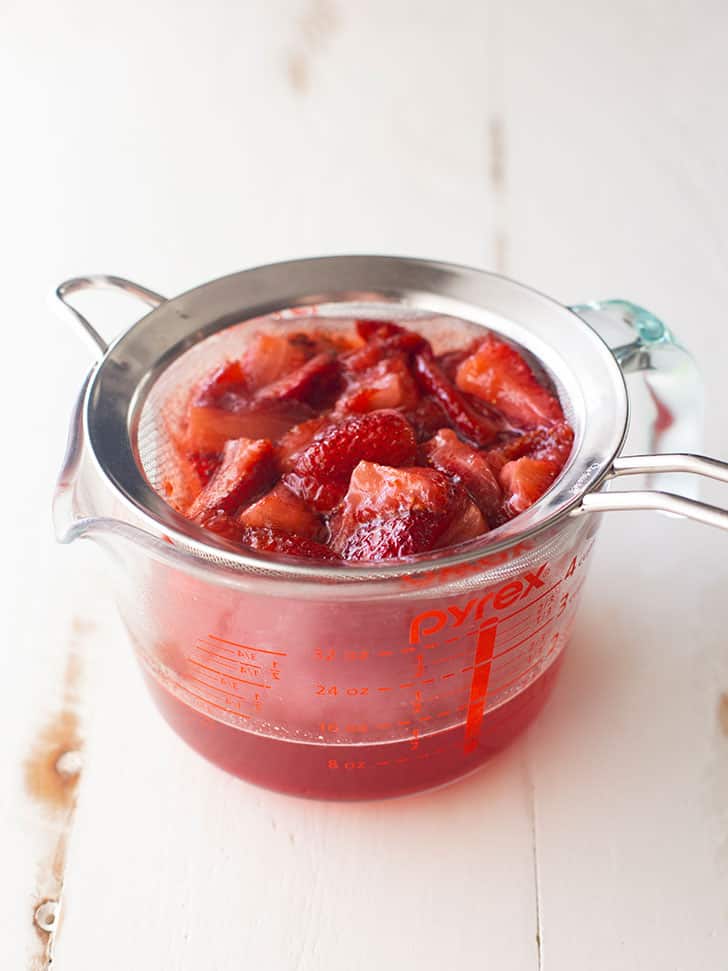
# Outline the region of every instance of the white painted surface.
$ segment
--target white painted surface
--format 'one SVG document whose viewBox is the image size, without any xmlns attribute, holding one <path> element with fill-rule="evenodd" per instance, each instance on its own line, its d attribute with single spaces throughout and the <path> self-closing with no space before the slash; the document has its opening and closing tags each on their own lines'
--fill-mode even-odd
<svg viewBox="0 0 728 971">
<path fill-rule="evenodd" d="M 531 735 L 472 779 L 440 793 L 379 805 L 344 807 L 302 803 L 246 787 L 197 759 L 165 728 L 147 700 L 98 571 L 103 561 L 93 547 L 56 548 L 50 535 L 48 509 L 71 404 L 89 359 L 44 306 L 50 285 L 78 272 L 117 272 L 168 294 L 242 266 L 305 254 L 359 250 L 412 253 L 500 268 L 566 301 L 626 295 L 662 313 L 697 354 L 708 388 L 707 452 L 728 456 L 723 320 L 728 293 L 725 181 L 728 139 L 723 122 L 728 14 L 719 1 L 692 4 L 508 2 L 408 3 L 258 2 L 197 8 L 164 2 L 126 5 L 104 19 L 97 4 L 75 0 L 65 4 L 7 5 L 1 13 L 0 81 L 7 138 L 2 158 L 6 363 L 3 369 L 5 548 L 0 692 L 3 704 L 0 962 L 6 968 L 43 968 L 45 943 L 31 923 L 38 899 L 62 891 L 50 865 L 66 815 L 27 795 L 21 766 L 62 704 L 63 678 L 70 646 L 83 660 L 79 689 L 86 757 L 63 875 L 63 920 L 56 934 L 54 968 L 282 969 L 496 966 L 506 971 L 639 968 L 723 969 L 728 958 L 728 744 L 717 717 L 719 696 L 728 689 L 726 539 L 708 529 L 649 516 L 608 517 L 561 685 Z M 112 331 L 135 311 L 98 301 L 93 312 Z M 494 145 L 504 146 L 503 178 L 493 178 Z"/>
</svg>

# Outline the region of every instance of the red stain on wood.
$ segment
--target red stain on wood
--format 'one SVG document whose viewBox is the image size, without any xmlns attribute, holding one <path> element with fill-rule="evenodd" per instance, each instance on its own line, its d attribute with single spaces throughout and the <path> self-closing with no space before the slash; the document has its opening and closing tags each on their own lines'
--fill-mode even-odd
<svg viewBox="0 0 728 971">
<path fill-rule="evenodd" d="M 73 649 L 69 656 L 64 677 L 63 705 L 51 718 L 38 734 L 24 766 L 26 792 L 52 812 L 67 810 L 73 807 L 79 772 L 63 771 L 63 758 L 69 753 L 80 753 L 82 747 L 77 710 L 77 693 L 80 674 L 80 659 Z"/>
<path fill-rule="evenodd" d="M 728 693 L 724 692 L 719 698 L 718 707 L 718 720 L 719 726 L 724 736 L 728 737 Z"/>
<path fill-rule="evenodd" d="M 313 62 L 325 49 L 338 26 L 338 14 L 333 0 L 311 0 L 296 25 L 296 42 L 287 55 L 287 77 L 293 91 L 304 96 L 310 88 Z"/>
<path fill-rule="evenodd" d="M 79 715 L 80 687 L 82 673 L 81 644 L 96 629 L 94 625 L 76 616 L 72 621 L 68 649 L 68 655 L 61 688 L 59 707 L 40 730 L 23 765 L 25 789 L 32 801 L 42 809 L 46 818 L 49 841 L 46 845 L 47 853 L 38 861 L 37 894 L 32 904 L 31 917 L 38 944 L 29 961 L 29 971 L 48 971 L 52 967 L 54 942 L 62 916 L 61 901 L 68 840 L 73 820 L 80 776 L 83 744 Z"/>
</svg>

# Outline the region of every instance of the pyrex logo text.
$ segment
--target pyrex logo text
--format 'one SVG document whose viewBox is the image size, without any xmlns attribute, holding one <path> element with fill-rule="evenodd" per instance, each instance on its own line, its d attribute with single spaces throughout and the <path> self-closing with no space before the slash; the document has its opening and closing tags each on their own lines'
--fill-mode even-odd
<svg viewBox="0 0 728 971">
<path fill-rule="evenodd" d="M 549 565 L 545 563 L 534 571 L 526 572 L 521 579 L 511 580 L 499 588 L 488 592 L 485 596 L 472 599 L 462 607 L 451 605 L 445 610 L 429 610 L 417 615 L 412 621 L 410 628 L 409 644 L 418 644 L 424 638 L 434 635 L 447 626 L 459 627 L 468 619 L 475 621 L 481 620 L 486 606 L 497 611 L 504 609 L 525 598 L 534 590 L 544 586 L 542 575 Z"/>
</svg>

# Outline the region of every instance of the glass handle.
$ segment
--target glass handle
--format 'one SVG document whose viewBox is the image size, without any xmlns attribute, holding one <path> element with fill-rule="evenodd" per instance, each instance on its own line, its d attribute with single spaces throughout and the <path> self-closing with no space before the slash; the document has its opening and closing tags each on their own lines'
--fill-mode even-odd
<svg viewBox="0 0 728 971">
<path fill-rule="evenodd" d="M 653 452 L 693 452 L 701 450 L 704 409 L 704 398 L 702 382 L 694 359 L 659 319 L 644 308 L 625 300 L 604 300 L 575 305 L 569 308 L 592 327 L 607 343 L 627 378 L 628 387 L 634 391 L 635 374 L 654 404 L 654 415 L 649 430 L 648 449 Z"/>
</svg>

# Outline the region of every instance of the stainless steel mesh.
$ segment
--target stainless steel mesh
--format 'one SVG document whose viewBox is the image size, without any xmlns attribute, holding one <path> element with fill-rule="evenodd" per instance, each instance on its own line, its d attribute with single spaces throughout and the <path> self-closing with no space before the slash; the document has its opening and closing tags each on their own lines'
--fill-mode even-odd
<svg viewBox="0 0 728 971">
<path fill-rule="evenodd" d="M 240 357 L 256 334 L 263 331 L 296 332 L 303 327 L 324 330 L 337 330 L 352 328 L 355 318 L 394 319 L 423 334 L 431 342 L 437 354 L 463 346 L 463 341 L 484 334 L 481 325 L 445 315 L 435 315 L 390 303 L 337 303 L 311 308 L 298 308 L 248 320 L 229 326 L 198 342 L 178 357 L 158 375 L 142 406 L 137 427 L 136 452 L 146 479 L 159 496 L 179 511 L 184 511 L 183 488 L 179 481 L 180 469 L 179 451 L 175 444 L 175 436 L 180 434 L 191 387 L 224 362 Z M 202 551 L 197 546 L 196 555 L 216 564 L 227 565 L 229 561 L 216 536 L 210 535 L 210 546 Z M 561 398 L 567 418 L 574 424 L 574 414 L 558 376 L 549 372 L 548 376 Z M 276 566 L 271 561 L 271 567 L 248 565 L 247 572 L 259 575 L 275 574 Z M 370 571 L 363 564 L 358 575 L 363 579 L 381 575 L 374 566 Z M 495 571 L 505 579 L 514 572 L 514 565 L 505 564 Z M 468 577 L 454 582 L 454 588 L 466 590 L 471 582 Z M 537 367 L 544 367 L 524 351 Z M 402 563 L 402 573 L 408 572 L 407 563 Z M 499 531 L 495 531 L 490 535 L 494 540 Z M 331 569 L 332 579 L 336 574 L 336 568 Z M 485 536 L 480 542 L 487 545 Z"/>
</svg>

